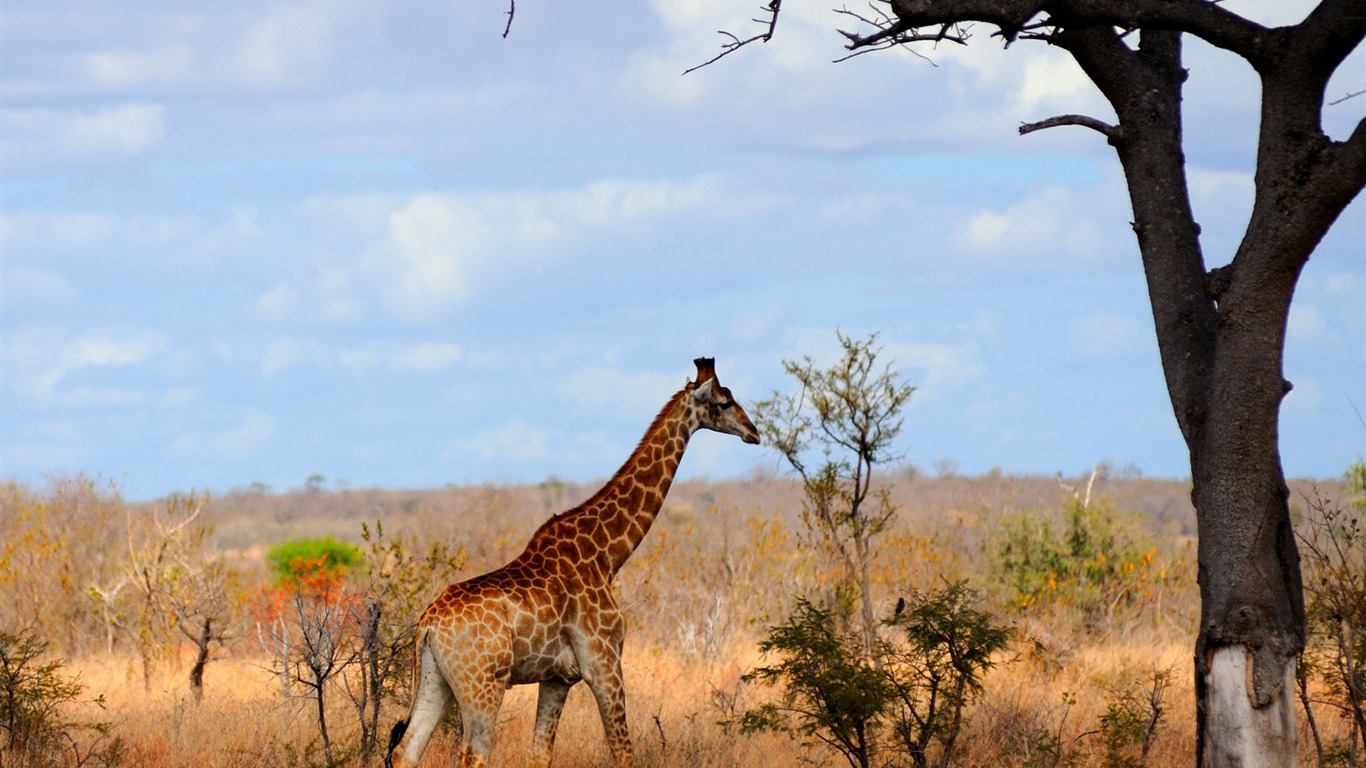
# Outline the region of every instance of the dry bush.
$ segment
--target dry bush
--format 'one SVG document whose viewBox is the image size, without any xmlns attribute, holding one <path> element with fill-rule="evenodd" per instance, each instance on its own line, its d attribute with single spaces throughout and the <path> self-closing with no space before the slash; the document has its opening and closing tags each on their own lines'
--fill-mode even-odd
<svg viewBox="0 0 1366 768">
<path fill-rule="evenodd" d="M 43 490 L 8 481 L 0 488 L 0 586 L 6 598 L 0 601 L 0 628 L 14 631 L 27 626 L 52 645 L 56 652 L 66 655 L 84 654 L 113 645 L 116 624 L 133 597 L 126 575 L 126 508 L 113 484 L 82 476 L 51 479 Z"/>
</svg>

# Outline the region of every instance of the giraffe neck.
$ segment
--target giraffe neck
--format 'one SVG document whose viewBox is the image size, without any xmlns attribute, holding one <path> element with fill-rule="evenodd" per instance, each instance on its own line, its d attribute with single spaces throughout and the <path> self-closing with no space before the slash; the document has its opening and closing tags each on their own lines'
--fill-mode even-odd
<svg viewBox="0 0 1366 768">
<path fill-rule="evenodd" d="M 631 455 L 613 477 L 595 495 L 575 509 L 552 518 L 534 535 L 527 553 L 540 552 L 578 562 L 581 576 L 588 579 L 598 575 L 609 582 L 643 540 L 656 518 L 675 476 L 694 426 L 689 406 L 690 388 L 676 394 L 660 412 Z"/>
</svg>

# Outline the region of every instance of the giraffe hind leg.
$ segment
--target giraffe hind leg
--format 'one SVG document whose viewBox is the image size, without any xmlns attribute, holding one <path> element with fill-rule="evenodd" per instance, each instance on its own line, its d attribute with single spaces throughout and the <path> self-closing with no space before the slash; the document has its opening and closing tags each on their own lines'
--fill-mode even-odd
<svg viewBox="0 0 1366 768">
<path fill-rule="evenodd" d="M 462 690 L 458 697 L 462 722 L 462 766 L 469 768 L 482 768 L 487 765 L 492 751 L 497 716 L 507 687 L 493 679 L 482 679 L 469 690 Z"/>
</svg>

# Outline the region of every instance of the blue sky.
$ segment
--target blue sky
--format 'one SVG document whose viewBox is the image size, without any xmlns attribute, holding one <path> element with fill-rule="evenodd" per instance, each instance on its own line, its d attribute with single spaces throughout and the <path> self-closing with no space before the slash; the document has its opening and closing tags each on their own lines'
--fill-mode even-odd
<svg viewBox="0 0 1366 768">
<path fill-rule="evenodd" d="M 6 0 L 0 34 L 1 476 L 28 482 L 81 471 L 117 479 L 131 498 L 264 484 L 283 491 L 316 474 L 353 487 L 606 478 L 701 355 L 716 356 L 719 376 L 746 403 L 786 388 L 783 359 L 832 359 L 836 328 L 856 337 L 879 331 L 884 354 L 917 390 L 906 414 L 902 452 L 925 470 L 949 461 L 964 472 L 1081 473 L 1101 460 L 1170 478 L 1188 475 L 1188 460 L 1165 395 L 1122 177 L 1112 153 L 1096 133 L 1064 128 L 1018 137 L 1018 124 L 1072 111 L 1113 119 L 1101 98 L 1061 52 L 1023 42 L 1005 51 L 980 28 L 970 46 L 864 56 L 836 65 L 848 20 L 818 2 L 788 3 L 776 38 L 685 77 L 680 73 L 716 53 L 720 27 L 742 32 L 753 10 L 733 0 L 643 0 L 625 5 L 522 2 L 506 40 L 502 2 L 195 2 Z M 1282 409 L 1282 457 L 1290 475 L 1337 476 L 1366 446 L 1366 259 L 1366 203 L 1349 207 L 1304 271 L 1292 313 L 1285 368 L 1295 387 Z M 1191 40 L 1185 105 L 1192 193 L 1210 266 L 1227 262 L 1247 221 L 1257 114 L 1257 81 L 1241 61 Z M 691 445 L 682 476 L 724 478 L 778 466 L 772 454 L 722 435 L 701 435 Z M 1293 23 L 1309 4 L 1229 1 L 1225 6 L 1267 23 Z M 1327 109 L 1329 133 L 1343 137 L 1366 107 L 1361 97 Z M 1329 93 L 1361 91 L 1366 56 L 1356 52 Z"/>
</svg>

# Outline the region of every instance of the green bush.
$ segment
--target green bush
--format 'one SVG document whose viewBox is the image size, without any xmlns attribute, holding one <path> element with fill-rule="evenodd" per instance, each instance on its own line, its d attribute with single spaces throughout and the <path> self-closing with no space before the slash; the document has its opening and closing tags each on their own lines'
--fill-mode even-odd
<svg viewBox="0 0 1366 768">
<path fill-rule="evenodd" d="M 0 631 L 0 766 L 16 760 L 19 765 L 81 765 L 97 760 L 94 764 L 115 765 L 121 761 L 122 743 L 116 739 L 109 741 L 109 724 L 69 721 L 62 712 L 63 708 L 77 699 L 85 688 L 79 681 L 62 674 L 63 661 L 44 661 L 50 644 L 29 630 L 22 630 L 17 633 Z M 94 702 L 102 708 L 104 699 L 98 698 Z"/>
<path fill-rule="evenodd" d="M 993 656 L 1005 648 L 1013 632 L 977 607 L 982 596 L 965 582 L 954 582 L 941 589 L 913 595 L 881 624 L 895 631 L 879 643 L 874 660 L 865 659 L 860 636 L 837 629 L 837 617 L 802 598 L 785 623 L 769 628 L 767 639 L 760 644 L 761 652 L 781 655 L 780 663 L 751 670 L 743 679 L 783 687 L 780 698 L 743 714 L 742 730 L 774 730 L 811 737 L 842 754 L 851 765 L 863 767 L 886 762 L 874 756 L 885 750 L 901 750 L 919 767 L 930 766 L 933 748 L 939 766 L 949 765 L 958 736 L 966 722 L 964 709 L 982 689 L 982 677 L 994 664 Z"/>
<path fill-rule="evenodd" d="M 1112 499 L 1104 496 L 1088 504 L 1073 494 L 1063 504 L 1062 525 L 1057 527 L 1047 518 L 1027 510 L 1005 516 L 987 544 L 994 579 L 1005 589 L 1007 602 L 1022 610 L 1038 603 L 1059 603 L 1079 606 L 1090 617 L 1137 598 L 1150 581 L 1161 576 L 1155 565 L 1156 551 L 1140 533 L 1131 516 L 1120 512 Z"/>
<path fill-rule="evenodd" d="M 894 694 L 885 676 L 864 658 L 860 639 L 837 631 L 830 613 L 800 598 L 794 612 L 783 624 L 769 628 L 767 637 L 758 647 L 766 654 L 778 654 L 783 658 L 777 664 L 752 670 L 742 678 L 784 688 L 779 700 L 745 712 L 741 720 L 742 732 L 768 730 L 794 733 L 813 738 L 842 754 L 852 765 L 865 768 L 871 765 L 877 731 Z"/>
<path fill-rule="evenodd" d="M 296 582 L 301 579 L 322 576 L 338 578 L 364 562 L 364 557 L 358 547 L 328 536 L 323 538 L 297 538 L 284 541 L 272 546 L 266 554 L 266 560 L 274 572 L 277 584 Z"/>
<path fill-rule="evenodd" d="M 909 601 L 901 604 L 886 624 L 900 631 L 883 645 L 882 655 L 884 670 L 894 693 L 893 731 L 897 742 L 919 768 L 930 764 L 930 746 L 938 744 L 940 766 L 948 765 L 964 721 L 964 707 L 982 692 L 982 678 L 995 664 L 993 656 L 1005 649 L 1014 631 L 997 623 L 992 615 L 978 608 L 982 595 L 962 580 L 933 591 L 914 594 Z"/>
<path fill-rule="evenodd" d="M 1100 735 L 1105 751 L 1105 768 L 1141 768 L 1148 764 L 1148 755 L 1156 737 L 1166 708 L 1165 697 L 1171 678 L 1171 670 L 1153 670 L 1148 679 L 1142 683 L 1132 679 L 1124 679 L 1109 687 L 1106 710 L 1100 718 Z"/>
</svg>

